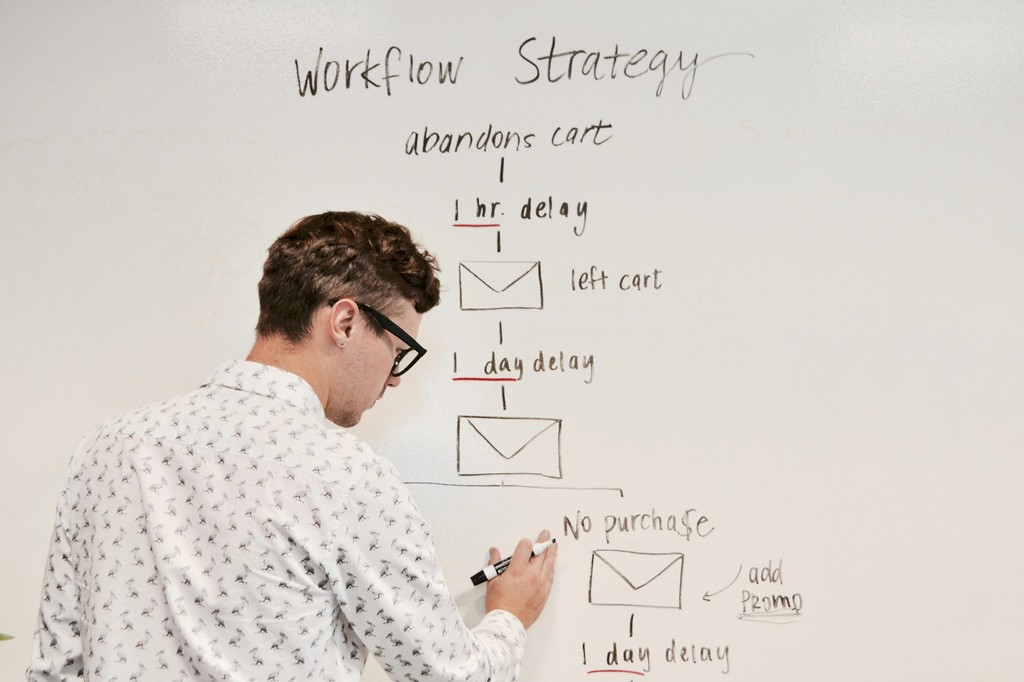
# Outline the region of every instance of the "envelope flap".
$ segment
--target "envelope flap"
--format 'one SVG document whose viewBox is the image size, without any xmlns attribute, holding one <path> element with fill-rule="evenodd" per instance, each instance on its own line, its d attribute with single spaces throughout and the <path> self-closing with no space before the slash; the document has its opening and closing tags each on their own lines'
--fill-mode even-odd
<svg viewBox="0 0 1024 682">
<path fill-rule="evenodd" d="M 678 553 L 642 553 L 619 550 L 598 550 L 594 552 L 595 560 L 600 560 L 627 582 L 632 589 L 637 590 L 652 582 L 682 561 L 683 555 Z"/>
<path fill-rule="evenodd" d="M 505 262 L 464 262 L 460 264 L 463 270 L 494 292 L 499 293 L 506 291 L 515 284 L 529 275 L 540 266 L 538 262 L 503 261 Z"/>
<path fill-rule="evenodd" d="M 506 459 L 510 459 L 516 456 L 537 438 L 557 424 L 558 420 L 546 419 L 518 418 L 495 418 L 467 418 L 466 422 L 473 429 L 501 456 Z"/>
</svg>

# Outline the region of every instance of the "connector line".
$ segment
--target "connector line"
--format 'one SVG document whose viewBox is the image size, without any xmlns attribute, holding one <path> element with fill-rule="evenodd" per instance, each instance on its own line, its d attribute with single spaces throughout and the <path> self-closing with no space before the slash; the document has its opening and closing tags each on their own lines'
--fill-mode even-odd
<svg viewBox="0 0 1024 682">
<path fill-rule="evenodd" d="M 424 485 L 444 487 L 487 488 L 518 488 L 527 489 L 560 491 L 565 490 L 587 492 L 610 492 L 618 494 L 619 498 L 624 498 L 624 490 L 620 488 L 604 487 L 577 487 L 536 485 L 497 483 L 490 484 L 482 483 L 449 483 L 433 481 L 405 481 L 406 485 Z"/>
<path fill-rule="evenodd" d="M 453 377 L 452 381 L 469 381 L 492 382 L 516 382 L 520 379 L 512 377 Z"/>
</svg>

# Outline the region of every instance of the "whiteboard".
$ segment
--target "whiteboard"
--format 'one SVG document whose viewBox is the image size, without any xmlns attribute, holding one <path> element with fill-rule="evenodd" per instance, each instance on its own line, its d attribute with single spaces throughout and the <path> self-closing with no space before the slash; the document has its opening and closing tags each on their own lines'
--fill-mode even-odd
<svg viewBox="0 0 1024 682">
<path fill-rule="evenodd" d="M 468 582 L 493 544 L 510 551 L 517 539 L 548 527 L 560 542 L 559 570 L 548 610 L 530 631 L 523 680 L 598 680 L 1018 680 L 1024 676 L 1014 591 L 1024 551 L 1021 535 L 1024 428 L 1024 63 L 1024 6 L 1017 2 L 736 2 L 296 3 L 252 7 L 247 3 L 3 3 L 0 125 L 3 461 L 0 620 L 0 678 L 18 679 L 27 664 L 53 513 L 68 459 L 79 438 L 105 418 L 201 384 L 220 360 L 247 354 L 257 313 L 256 285 L 267 245 L 296 218 L 325 210 L 366 210 L 405 223 L 442 264 L 443 302 L 424 322 L 420 338 L 430 354 L 355 430 L 400 468 L 437 536 L 447 581 L 471 625 L 482 613 L 482 592 Z"/>
</svg>

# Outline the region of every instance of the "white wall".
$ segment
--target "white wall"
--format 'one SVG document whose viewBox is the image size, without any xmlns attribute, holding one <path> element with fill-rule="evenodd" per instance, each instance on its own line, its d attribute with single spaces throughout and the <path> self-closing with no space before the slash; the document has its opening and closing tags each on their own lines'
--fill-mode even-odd
<svg viewBox="0 0 1024 682">
<path fill-rule="evenodd" d="M 593 669 L 648 669 L 647 679 L 721 679 L 729 646 L 728 675 L 740 680 L 1012 680 L 1024 675 L 1015 589 L 1024 548 L 1012 523 L 1020 518 L 1024 398 L 1024 200 L 1019 184 L 1024 174 L 1024 8 L 1018 2 L 858 2 L 461 3 L 305 4 L 281 9 L 240 3 L 5 3 L 0 10 L 0 291 L 2 377 L 0 611 L 0 679 L 19 679 L 27 662 L 54 506 L 70 452 L 83 434 L 108 415 L 198 385 L 221 358 L 246 354 L 256 316 L 255 286 L 267 244 L 297 217 L 329 209 L 365 209 L 407 223 L 444 265 L 445 300 L 422 327 L 428 358 L 357 430 L 401 467 L 438 534 L 449 582 L 472 622 L 481 611 L 481 593 L 468 585 L 491 543 L 510 548 L 520 536 L 551 527 L 563 548 L 551 608 L 531 632 L 525 680 L 577 680 Z M 560 419 L 561 480 L 526 475 L 459 476 L 456 455 L 469 468 L 472 444 L 455 442 L 460 415 Z M 594 550 L 684 554 L 681 609 L 588 604 L 602 579 Z M 493 260 L 541 262 L 543 310 L 462 310 L 459 263 Z M 555 37 L 558 50 L 684 55 L 685 71 L 630 79 L 601 60 L 602 81 L 579 73 L 548 83 L 540 58 Z M 382 62 L 393 45 L 402 51 L 392 89 L 364 87 L 357 68 L 351 86 L 300 96 L 295 63 L 305 72 L 323 47 L 323 59 Z M 530 149 L 406 154 L 409 134 L 488 129 L 533 134 Z M 688 512 L 708 536 L 650 530 L 604 533 L 605 518 L 649 514 L 677 518 Z M 521 219 L 521 205 L 549 198 L 588 207 L 585 232 L 578 218 Z M 461 62 L 455 84 L 410 84 L 408 57 L 420 62 Z M 453 382 L 482 374 L 492 354 L 526 361 L 521 382 Z M 803 608 L 753 620 L 743 594 L 800 596 Z M 453 228 L 456 199 L 463 221 L 477 199 L 502 202 L 496 228 Z M 594 358 L 591 371 L 531 371 L 540 351 Z M 552 145 L 552 132 L 594 124 L 604 144 Z M 620 291 L 619 275 L 658 270 L 658 289 Z M 682 645 L 710 646 L 716 661 L 680 663 Z M 579 274 L 607 272 L 607 288 L 579 290 Z M 781 582 L 753 585 L 749 571 L 770 565 Z M 577 539 L 565 526 L 586 516 L 593 525 Z M 382 83 L 383 65 L 367 75 Z"/>
</svg>

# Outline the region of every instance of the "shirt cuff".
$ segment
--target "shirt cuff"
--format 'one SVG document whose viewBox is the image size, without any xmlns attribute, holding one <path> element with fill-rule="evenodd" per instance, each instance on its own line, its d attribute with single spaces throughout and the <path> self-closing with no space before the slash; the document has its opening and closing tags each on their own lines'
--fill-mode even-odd
<svg viewBox="0 0 1024 682">
<path fill-rule="evenodd" d="M 525 651 L 526 635 L 526 630 L 521 621 L 510 612 L 500 609 L 495 609 L 487 612 L 475 630 L 492 634 L 508 643 L 516 658 L 521 661 Z"/>
<path fill-rule="evenodd" d="M 517 638 L 525 641 L 526 634 L 526 630 L 519 619 L 512 613 L 502 609 L 495 609 L 486 613 L 481 622 L 481 626 L 492 620 L 496 623 L 502 624 L 507 628 L 511 630 L 515 630 L 517 634 Z"/>
</svg>

